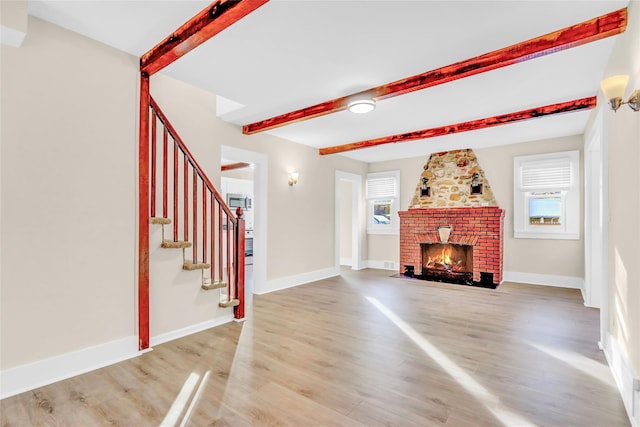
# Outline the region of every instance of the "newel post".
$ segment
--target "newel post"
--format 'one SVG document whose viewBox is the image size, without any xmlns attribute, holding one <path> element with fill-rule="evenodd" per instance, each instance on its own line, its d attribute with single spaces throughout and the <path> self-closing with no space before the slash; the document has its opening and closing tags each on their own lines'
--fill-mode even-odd
<svg viewBox="0 0 640 427">
<path fill-rule="evenodd" d="M 149 108 L 150 103 L 149 88 L 149 74 L 141 72 L 140 90 L 139 133 L 138 172 L 138 192 L 139 196 L 138 219 L 138 329 L 139 351 L 149 348 L 149 218 L 150 214 L 149 185 Z"/>
<path fill-rule="evenodd" d="M 237 219 L 237 223 L 235 241 L 236 252 L 235 275 L 235 281 L 236 293 L 239 303 L 234 309 L 234 315 L 235 319 L 244 319 L 245 315 L 245 288 L 244 284 L 245 276 L 245 221 L 243 217 L 243 211 L 241 207 L 238 207 L 236 211 Z"/>
</svg>

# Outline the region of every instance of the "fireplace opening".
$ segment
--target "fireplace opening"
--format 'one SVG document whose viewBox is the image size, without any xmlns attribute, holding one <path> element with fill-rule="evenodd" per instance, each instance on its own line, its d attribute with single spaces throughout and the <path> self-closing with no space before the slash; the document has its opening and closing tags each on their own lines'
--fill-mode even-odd
<svg viewBox="0 0 640 427">
<path fill-rule="evenodd" d="M 421 279 L 473 285 L 473 246 L 469 245 L 434 243 L 421 243 L 422 259 L 422 271 L 420 277 Z"/>
</svg>

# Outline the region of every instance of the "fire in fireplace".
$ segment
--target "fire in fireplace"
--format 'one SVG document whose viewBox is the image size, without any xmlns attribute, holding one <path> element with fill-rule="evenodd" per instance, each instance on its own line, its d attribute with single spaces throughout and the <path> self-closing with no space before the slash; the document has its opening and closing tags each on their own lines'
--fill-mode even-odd
<svg viewBox="0 0 640 427">
<path fill-rule="evenodd" d="M 421 244 L 422 254 L 422 269 L 421 278 L 423 279 L 466 284 L 473 284 L 473 246 L 449 243 L 425 243 Z"/>
</svg>

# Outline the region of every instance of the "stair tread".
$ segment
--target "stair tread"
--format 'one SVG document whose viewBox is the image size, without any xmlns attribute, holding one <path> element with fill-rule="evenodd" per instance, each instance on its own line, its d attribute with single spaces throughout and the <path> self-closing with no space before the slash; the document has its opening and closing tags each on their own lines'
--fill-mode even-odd
<svg viewBox="0 0 640 427">
<path fill-rule="evenodd" d="M 190 248 L 192 245 L 192 243 L 187 241 L 180 241 L 164 240 L 161 245 L 162 248 Z"/>
<path fill-rule="evenodd" d="M 210 264 L 206 263 L 195 263 L 192 261 L 186 260 L 183 265 L 183 269 L 186 270 L 197 270 L 208 269 L 210 268 Z"/>
<path fill-rule="evenodd" d="M 205 290 L 209 290 L 226 288 L 227 287 L 227 283 L 223 281 L 223 282 L 203 283 L 201 287 Z"/>
<path fill-rule="evenodd" d="M 168 225 L 172 223 L 171 219 L 162 217 L 150 217 L 149 220 L 149 224 L 155 224 Z"/>
<path fill-rule="evenodd" d="M 227 308 L 230 307 L 234 307 L 239 305 L 239 300 L 237 299 L 231 299 L 233 300 L 229 300 L 221 301 L 219 303 L 219 307 Z"/>
</svg>

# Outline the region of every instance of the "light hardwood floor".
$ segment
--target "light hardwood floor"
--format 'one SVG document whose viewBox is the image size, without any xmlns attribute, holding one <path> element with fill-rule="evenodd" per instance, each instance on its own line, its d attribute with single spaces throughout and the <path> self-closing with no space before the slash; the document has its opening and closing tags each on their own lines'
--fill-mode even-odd
<svg viewBox="0 0 640 427">
<path fill-rule="evenodd" d="M 578 290 L 505 283 L 494 290 L 389 277 L 392 272 L 376 270 L 344 271 L 342 276 L 254 298 L 252 317 L 245 323 L 231 323 L 158 346 L 153 351 L 133 359 L 1 401 L 2 426 L 100 426 L 104 425 L 145 426 L 171 425 L 204 426 L 582 426 L 606 427 L 631 425 L 602 354 L 598 349 L 598 311 L 584 307 Z"/>
</svg>

